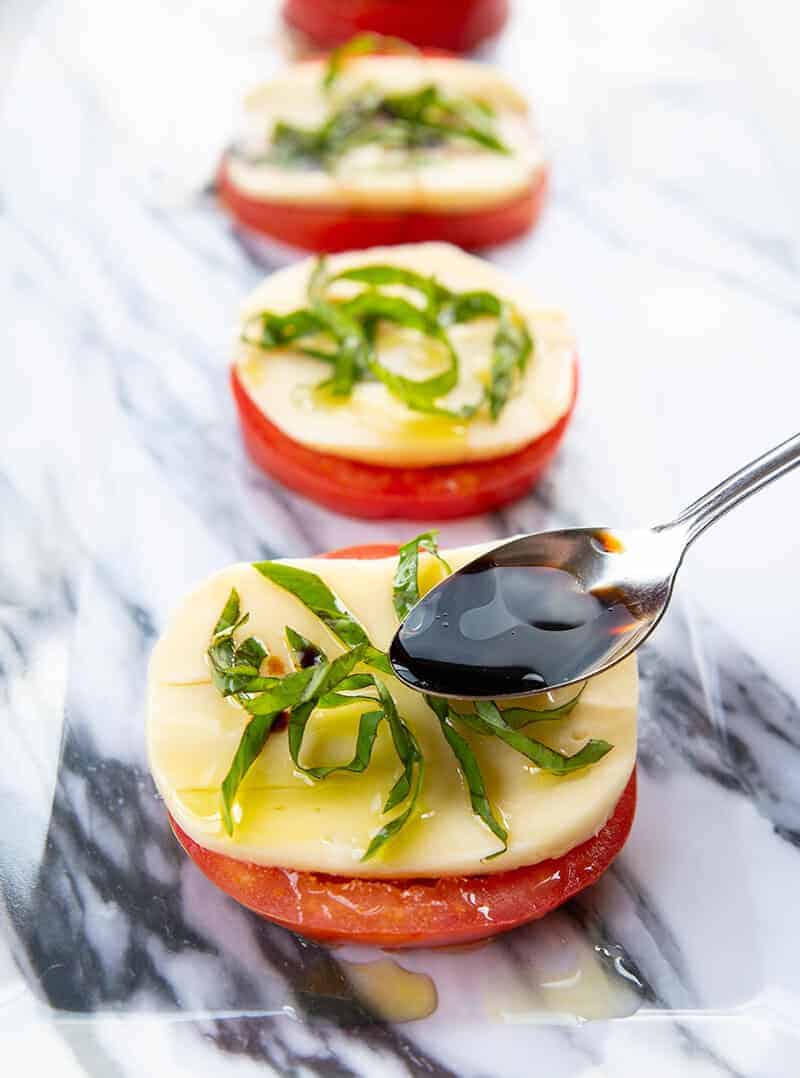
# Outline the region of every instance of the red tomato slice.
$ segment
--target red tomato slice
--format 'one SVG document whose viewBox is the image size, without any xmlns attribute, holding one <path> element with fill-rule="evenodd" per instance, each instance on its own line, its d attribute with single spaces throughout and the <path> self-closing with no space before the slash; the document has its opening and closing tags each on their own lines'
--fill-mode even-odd
<svg viewBox="0 0 800 1078">
<path fill-rule="evenodd" d="M 251 864 L 206 849 L 187 836 L 173 819 L 171 825 L 181 845 L 206 876 L 229 895 L 267 919 L 310 938 L 327 941 L 352 942 L 394 948 L 464 943 L 492 936 L 543 916 L 598 879 L 619 853 L 628 836 L 634 816 L 636 797 L 635 770 L 610 819 L 598 834 L 560 858 L 498 874 L 431 879 L 385 880 L 340 877 Z"/>
<path fill-rule="evenodd" d="M 577 393 L 578 371 L 576 358 L 573 394 L 568 410 L 553 427 L 518 451 L 492 460 L 426 467 L 392 467 L 368 464 L 323 453 L 295 441 L 273 424 L 251 399 L 238 376 L 235 366 L 231 370 L 231 384 L 239 413 L 245 445 L 255 463 L 286 486 L 343 515 L 372 519 L 440 520 L 487 512 L 525 495 L 538 480 L 555 453 L 571 417 Z"/>
<path fill-rule="evenodd" d="M 472 50 L 482 41 L 498 33 L 508 17 L 509 0 L 398 0 L 285 0 L 284 17 L 288 24 L 303 33 L 319 46 L 327 47 L 338 44 L 361 32 L 368 31 L 404 39 L 418 46 L 431 46 L 459 52 Z"/>
<path fill-rule="evenodd" d="M 544 167 L 526 192 L 494 207 L 461 212 L 381 211 L 356 210 L 339 206 L 307 206 L 302 204 L 264 201 L 245 195 L 230 180 L 224 159 L 218 174 L 217 192 L 220 202 L 238 223 L 281 243 L 300 249 L 323 253 L 331 253 L 377 246 L 434 241 L 449 242 L 467 249 L 476 250 L 505 243 L 527 232 L 539 217 L 547 185 L 547 173 Z"/>
<path fill-rule="evenodd" d="M 636 774 L 635 769 L 609 820 L 596 835 L 559 858 L 497 874 L 431 879 L 385 880 L 350 878 L 257 865 L 211 851 L 191 839 L 170 816 L 173 831 L 188 855 L 212 882 L 245 906 L 269 920 L 309 938 L 332 942 L 352 942 L 390 948 L 450 945 L 478 941 L 540 918 L 597 880 L 622 849 L 632 826 L 636 802 Z M 398 544 L 371 544 L 344 548 L 322 556 L 330 558 L 382 558 L 397 554 Z"/>
</svg>

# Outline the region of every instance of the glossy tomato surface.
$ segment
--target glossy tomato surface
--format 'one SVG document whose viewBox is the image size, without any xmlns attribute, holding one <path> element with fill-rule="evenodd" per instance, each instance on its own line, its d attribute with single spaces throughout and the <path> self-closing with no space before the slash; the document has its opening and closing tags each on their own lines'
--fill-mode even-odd
<svg viewBox="0 0 800 1078">
<path fill-rule="evenodd" d="M 476 876 L 397 880 L 349 878 L 256 865 L 210 851 L 193 840 L 170 818 L 174 833 L 187 853 L 209 879 L 235 899 L 267 919 L 310 938 L 332 942 L 352 942 L 392 948 L 450 945 L 480 940 L 540 918 L 597 880 L 622 849 L 632 826 L 636 801 L 636 775 L 634 771 L 611 817 L 596 835 L 561 857 L 506 872 Z M 333 558 L 384 558 L 398 553 L 397 544 L 374 544 L 345 548 L 323 556 Z"/>
<path fill-rule="evenodd" d="M 284 17 L 290 26 L 300 31 L 316 45 L 327 47 L 338 44 L 361 32 L 368 31 L 404 39 L 418 46 L 431 46 L 459 52 L 472 50 L 481 42 L 499 32 L 508 17 L 509 0 L 284 0 Z"/>
<path fill-rule="evenodd" d="M 524 495 L 537 482 L 555 454 L 571 417 L 577 393 L 578 371 L 576 359 L 573 394 L 568 411 L 550 429 L 518 451 L 492 460 L 426 467 L 394 467 L 375 465 L 323 453 L 296 442 L 270 421 L 251 399 L 233 366 L 231 382 L 247 451 L 256 464 L 284 485 L 343 515 L 372 519 L 444 520 L 491 511 Z"/>
<path fill-rule="evenodd" d="M 519 237 L 531 228 L 539 216 L 547 187 L 547 174 L 544 167 L 526 192 L 510 200 L 484 209 L 459 212 L 386 211 L 356 210 L 341 206 L 309 206 L 298 203 L 271 202 L 254 198 L 239 190 L 231 180 L 224 159 L 218 174 L 217 190 L 220 203 L 239 224 L 271 239 L 298 249 L 322 253 L 331 253 L 377 246 L 433 241 L 448 242 L 466 249 L 477 250 L 498 245 Z"/>
</svg>

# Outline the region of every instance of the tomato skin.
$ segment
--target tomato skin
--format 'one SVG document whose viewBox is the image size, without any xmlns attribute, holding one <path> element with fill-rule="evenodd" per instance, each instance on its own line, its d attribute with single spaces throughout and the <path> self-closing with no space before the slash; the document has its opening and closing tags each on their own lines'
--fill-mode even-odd
<svg viewBox="0 0 800 1078">
<path fill-rule="evenodd" d="M 470 51 L 482 41 L 498 33 L 507 20 L 509 9 L 508 0 L 422 0 L 405 0 L 401 3 L 390 0 L 285 0 L 283 12 L 286 22 L 322 47 L 337 45 L 358 33 L 368 31 L 401 38 L 419 46 L 431 46 L 459 52 Z"/>
<path fill-rule="evenodd" d="M 345 559 L 378 559 L 392 557 L 398 554 L 400 545 L 391 543 L 375 543 L 371 544 L 356 545 L 325 553 L 321 557 L 334 560 Z"/>
<path fill-rule="evenodd" d="M 237 405 L 246 449 L 256 464 L 282 484 L 343 515 L 368 519 L 443 520 L 487 512 L 524 496 L 538 480 L 556 452 L 574 409 L 578 385 L 578 367 L 575 359 L 573 393 L 569 408 L 553 427 L 516 452 L 490 460 L 426 467 L 391 467 L 350 460 L 314 450 L 295 441 L 274 425 L 252 401 L 233 366 L 231 373 L 232 390 Z"/>
<path fill-rule="evenodd" d="M 505 243 L 526 233 L 538 219 L 547 188 L 547 170 L 542 168 L 527 191 L 506 202 L 479 210 L 449 212 L 356 210 L 343 206 L 309 206 L 299 203 L 270 202 L 251 197 L 240 191 L 230 179 L 224 158 L 217 177 L 217 192 L 220 203 L 240 225 L 294 248 L 321 253 L 331 253 L 378 246 L 434 241 L 449 242 L 469 250 L 477 250 Z"/>
</svg>

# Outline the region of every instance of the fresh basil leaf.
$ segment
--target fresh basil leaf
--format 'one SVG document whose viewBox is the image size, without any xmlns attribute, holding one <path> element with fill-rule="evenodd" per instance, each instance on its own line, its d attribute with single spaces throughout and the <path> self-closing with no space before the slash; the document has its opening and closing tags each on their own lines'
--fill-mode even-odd
<svg viewBox="0 0 800 1078">
<path fill-rule="evenodd" d="M 319 667 L 310 667 L 287 675 L 283 678 L 275 679 L 275 683 L 265 691 L 249 699 L 242 700 L 242 706 L 252 715 L 262 715 L 281 711 L 292 706 L 301 699 L 306 689 Z"/>
<path fill-rule="evenodd" d="M 515 729 L 521 729 L 533 723 L 559 720 L 569 715 L 577 704 L 584 690 L 586 682 L 577 694 L 577 695 L 565 703 L 548 708 L 535 710 L 519 707 L 513 707 L 501 709 L 501 715 L 506 724 Z"/>
<path fill-rule="evenodd" d="M 425 701 L 439 720 L 444 737 L 454 754 L 467 783 L 473 810 L 503 843 L 503 848 L 485 859 L 491 859 L 507 850 L 507 831 L 494 815 L 476 757 L 468 743 L 457 731 L 453 725 L 452 718 L 459 718 L 449 705 L 446 699 L 425 695 Z"/>
<path fill-rule="evenodd" d="M 222 812 L 223 822 L 228 835 L 232 835 L 234 830 L 234 822 L 232 814 L 232 807 L 242 781 L 249 770 L 262 751 L 276 720 L 282 711 L 278 710 L 254 718 L 247 724 L 231 764 L 222 784 Z"/>
<path fill-rule="evenodd" d="M 337 686 L 335 691 L 331 691 L 319 699 L 317 707 L 321 709 L 331 709 L 352 704 L 359 701 L 365 701 L 374 702 L 374 696 L 359 695 L 358 690 L 374 686 L 374 680 L 371 674 L 356 674 L 345 679 Z"/>
<path fill-rule="evenodd" d="M 389 675 L 393 671 L 387 655 L 374 647 L 361 626 L 317 574 L 278 562 L 267 561 L 253 564 L 254 568 L 267 578 L 294 595 L 309 609 L 346 645 L 353 647 L 362 643 L 367 645 L 362 658 L 366 664 Z"/>
<path fill-rule="evenodd" d="M 387 688 L 378 678 L 374 682 L 383 711 L 389 725 L 394 747 L 403 765 L 403 771 L 391 789 L 384 807 L 385 813 L 405 799 L 409 792 L 413 766 L 422 757 L 415 738 L 408 727 L 399 716 L 393 697 Z"/>
<path fill-rule="evenodd" d="M 426 696 L 426 700 L 438 716 L 442 732 L 457 761 L 468 788 L 472 810 L 496 836 L 503 844 L 502 849 L 491 855 L 489 859 L 498 856 L 506 851 L 507 847 L 508 832 L 495 815 L 490 802 L 478 761 L 469 743 L 458 732 L 453 724 L 451 716 L 455 715 L 444 700 L 437 698 Z"/>
<path fill-rule="evenodd" d="M 447 327 L 454 324 L 468 322 L 481 316 L 499 317 L 502 309 L 502 304 L 498 297 L 487 291 L 479 290 L 457 294 L 452 294 L 442 305 L 438 314 L 438 321 L 441 326 Z"/>
<path fill-rule="evenodd" d="M 416 779 L 411 797 L 406 809 L 400 814 L 381 828 L 373 837 L 361 860 L 365 862 L 369 860 L 393 837 L 407 824 L 415 811 L 420 791 L 422 787 L 424 776 L 424 761 L 420 755 L 418 761 Z"/>
<path fill-rule="evenodd" d="M 311 667 L 279 679 L 268 691 L 251 699 L 239 698 L 242 705 L 253 717 L 245 728 L 230 766 L 222 784 L 222 809 L 224 825 L 229 835 L 233 833 L 234 823 L 232 815 L 232 807 L 240 785 L 245 776 L 262 751 L 277 718 L 282 712 L 307 696 L 310 686 L 324 680 L 320 667 Z"/>
<path fill-rule="evenodd" d="M 302 164 L 315 165 L 321 163 L 327 150 L 326 139 L 326 129 L 324 125 L 317 128 L 303 128 L 279 120 L 273 127 L 266 160 L 279 166 L 290 167 Z"/>
<path fill-rule="evenodd" d="M 386 674 L 393 675 L 393 670 L 387 654 L 377 649 L 370 645 L 366 650 L 364 656 L 364 663 L 369 666 Z"/>
<path fill-rule="evenodd" d="M 325 255 L 321 255 L 316 260 L 309 278 L 307 289 L 307 295 L 312 304 L 323 298 L 327 286 L 329 282 L 329 277 L 327 269 L 327 260 Z"/>
<path fill-rule="evenodd" d="M 318 335 L 327 331 L 327 326 L 316 311 L 302 308 L 284 315 L 275 314 L 269 311 L 264 311 L 254 315 L 246 323 L 242 336 L 244 343 L 266 350 L 286 347 L 305 337 Z M 254 335 L 248 332 L 251 326 L 258 326 L 258 333 Z"/>
<path fill-rule="evenodd" d="M 440 562 L 447 572 L 451 572 L 450 565 L 440 556 L 436 539 L 437 532 L 431 531 L 419 535 L 402 546 L 399 551 L 398 562 L 393 584 L 393 603 L 396 614 L 401 622 L 405 619 L 411 609 L 420 599 L 418 576 L 419 551 L 429 552 Z"/>
<path fill-rule="evenodd" d="M 331 662 L 323 663 L 302 672 L 311 674 L 308 684 L 291 710 L 288 727 L 289 750 L 293 761 L 300 770 L 304 770 L 299 760 L 305 728 L 319 700 L 332 690 L 344 679 L 349 676 L 355 666 L 363 659 L 366 645 L 361 643 L 339 656 Z"/>
<path fill-rule="evenodd" d="M 355 146 L 370 142 L 392 145 L 410 150 L 441 145 L 452 139 L 466 139 L 494 153 L 509 154 L 508 148 L 497 135 L 493 116 L 484 104 L 464 96 L 445 96 L 435 85 L 429 85 L 407 93 L 383 95 L 366 87 L 357 97 L 352 97 L 334 109 L 325 121 L 316 128 L 302 128 L 280 121 L 274 126 L 266 159 L 283 167 L 316 166 L 332 171 L 341 157 Z M 341 69 L 341 61 L 336 61 L 336 72 Z"/>
<path fill-rule="evenodd" d="M 474 104 L 468 97 L 444 96 L 437 86 L 430 84 L 415 91 L 387 96 L 381 104 L 384 112 L 407 123 L 419 141 L 427 135 L 442 139 L 463 138 L 472 141 L 491 151 L 506 155 L 511 152 L 493 130 L 492 119 L 487 113 L 474 109 Z"/>
<path fill-rule="evenodd" d="M 235 656 L 236 667 L 249 666 L 255 675 L 259 674 L 261 664 L 268 654 L 266 647 L 256 638 L 251 636 L 236 647 Z M 240 670 L 236 671 L 240 673 L 244 671 Z"/>
<path fill-rule="evenodd" d="M 356 267 L 337 274 L 331 281 L 346 280 L 368 284 L 374 287 L 397 285 L 412 289 L 422 294 L 426 299 L 429 313 L 436 309 L 452 295 L 433 277 L 428 277 L 403 267 L 381 264 L 372 264 L 364 267 Z"/>
<path fill-rule="evenodd" d="M 413 46 L 399 38 L 368 32 L 357 35 L 340 45 L 331 52 L 323 79 L 323 88 L 328 91 L 338 78 L 347 61 L 356 56 L 388 51 L 399 52 L 418 52 Z"/>
<path fill-rule="evenodd" d="M 287 626 L 285 630 L 287 642 L 290 650 L 293 666 L 297 669 L 302 669 L 317 665 L 328 660 L 323 650 L 292 628 Z"/>
<path fill-rule="evenodd" d="M 353 384 L 366 368 L 367 362 L 368 343 L 363 330 L 358 321 L 350 316 L 344 305 L 335 306 L 317 298 L 314 303 L 313 312 L 337 343 L 337 351 L 332 356 L 334 368 L 331 378 L 323 383 L 333 395 L 346 397 L 352 392 Z"/>
<path fill-rule="evenodd" d="M 497 705 L 490 701 L 477 700 L 475 704 L 477 715 L 456 714 L 457 718 L 482 733 L 489 733 L 497 737 L 543 770 L 556 775 L 564 775 L 597 762 L 614 747 L 604 740 L 590 740 L 575 754 L 566 756 L 536 740 L 528 737 L 506 723 Z"/>
<path fill-rule="evenodd" d="M 227 600 L 213 630 L 212 641 L 238 624 L 240 619 L 240 599 L 236 589 L 232 588 Z"/>
<path fill-rule="evenodd" d="M 447 335 L 425 312 L 402 298 L 388 295 L 370 289 L 342 305 L 352 316 L 366 325 L 368 339 L 373 340 L 378 323 L 387 321 L 422 334 L 436 341 L 443 350 L 448 364 L 443 371 L 427 379 L 419 380 L 411 379 L 391 370 L 379 361 L 374 345 L 369 354 L 368 365 L 373 375 L 385 384 L 390 391 L 412 409 L 427 412 L 435 409 L 435 401 L 455 387 L 458 381 L 459 369 L 458 357 Z"/>
<path fill-rule="evenodd" d="M 497 329 L 493 343 L 493 356 L 490 374 L 490 384 L 487 392 L 491 417 L 496 420 L 507 401 L 516 375 L 524 372 L 533 346 L 532 339 L 523 321 L 517 317 L 508 304 L 503 304 Z"/>
<path fill-rule="evenodd" d="M 320 698 L 316 705 L 317 709 L 322 710 L 330 710 L 351 705 L 356 702 L 367 701 L 373 703 L 375 702 L 374 697 L 370 696 L 333 691 Z"/>
<path fill-rule="evenodd" d="M 249 691 L 261 691 L 263 679 L 259 677 L 260 664 L 268 653 L 263 644 L 254 637 L 249 637 L 237 647 L 233 634 L 249 620 L 249 614 L 240 615 L 240 600 L 236 590 L 232 589 L 213 631 L 211 642 L 207 651 L 212 681 L 216 689 L 225 697 Z"/>
<path fill-rule="evenodd" d="M 337 638 L 350 647 L 370 643 L 364 630 L 322 579 L 318 575 L 306 570 L 275 561 L 265 561 L 252 564 L 254 568 L 263 576 L 291 593 L 319 618 Z"/>
<path fill-rule="evenodd" d="M 321 767 L 306 767 L 302 770 L 310 776 L 317 779 L 323 779 L 334 773 L 342 771 L 355 772 L 363 772 L 370 762 L 372 750 L 379 726 L 384 717 L 383 710 L 364 712 L 360 717 L 354 756 L 348 763 Z"/>
</svg>

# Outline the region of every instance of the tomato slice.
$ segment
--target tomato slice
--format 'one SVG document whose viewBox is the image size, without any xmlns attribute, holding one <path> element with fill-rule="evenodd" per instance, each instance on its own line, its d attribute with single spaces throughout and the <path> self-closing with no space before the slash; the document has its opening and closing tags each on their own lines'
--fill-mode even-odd
<svg viewBox="0 0 800 1078">
<path fill-rule="evenodd" d="M 472 50 L 482 41 L 498 33 L 508 17 L 509 7 L 507 0 L 424 0 L 294 0 L 285 0 L 284 17 L 289 25 L 300 31 L 318 45 L 326 47 L 338 44 L 361 32 L 368 31 L 401 38 L 419 46 L 432 46 L 459 52 Z"/>
<path fill-rule="evenodd" d="M 636 774 L 635 769 L 609 820 L 597 834 L 563 856 L 506 872 L 473 876 L 396 880 L 349 878 L 246 863 L 207 849 L 190 838 L 170 816 L 170 824 L 185 851 L 212 882 L 254 912 L 299 934 L 322 941 L 358 943 L 391 948 L 450 945 L 478 941 L 540 918 L 597 880 L 622 849 L 632 826 L 636 802 Z M 398 544 L 370 544 L 339 549 L 322 556 L 330 558 L 384 558 L 398 553 Z"/>
<path fill-rule="evenodd" d="M 543 916 L 598 879 L 619 853 L 628 836 L 634 816 L 636 797 L 635 770 L 610 819 L 597 835 L 559 858 L 505 872 L 475 876 L 404 880 L 346 878 L 251 864 L 206 849 L 189 837 L 173 819 L 172 828 L 187 853 L 209 879 L 235 899 L 267 919 L 310 938 L 326 941 L 345 941 L 394 948 L 464 943 L 492 936 Z"/>
<path fill-rule="evenodd" d="M 371 519 L 443 520 L 490 511 L 524 495 L 538 480 L 556 452 L 575 406 L 579 373 L 575 359 L 573 393 L 569 408 L 553 427 L 516 452 L 490 460 L 426 467 L 393 467 L 370 464 L 320 452 L 295 441 L 273 424 L 251 399 L 233 366 L 231 382 L 247 451 L 257 465 L 286 486 L 343 515 Z"/>
<path fill-rule="evenodd" d="M 357 210 L 342 206 L 327 206 L 265 201 L 246 195 L 232 183 L 224 158 L 218 174 L 217 190 L 220 203 L 238 223 L 283 244 L 309 251 L 331 253 L 377 246 L 433 241 L 449 242 L 467 249 L 477 250 L 505 243 L 527 232 L 538 219 L 547 187 L 547 171 L 543 167 L 527 191 L 512 199 L 492 207 L 462 212 L 385 211 Z"/>
</svg>

